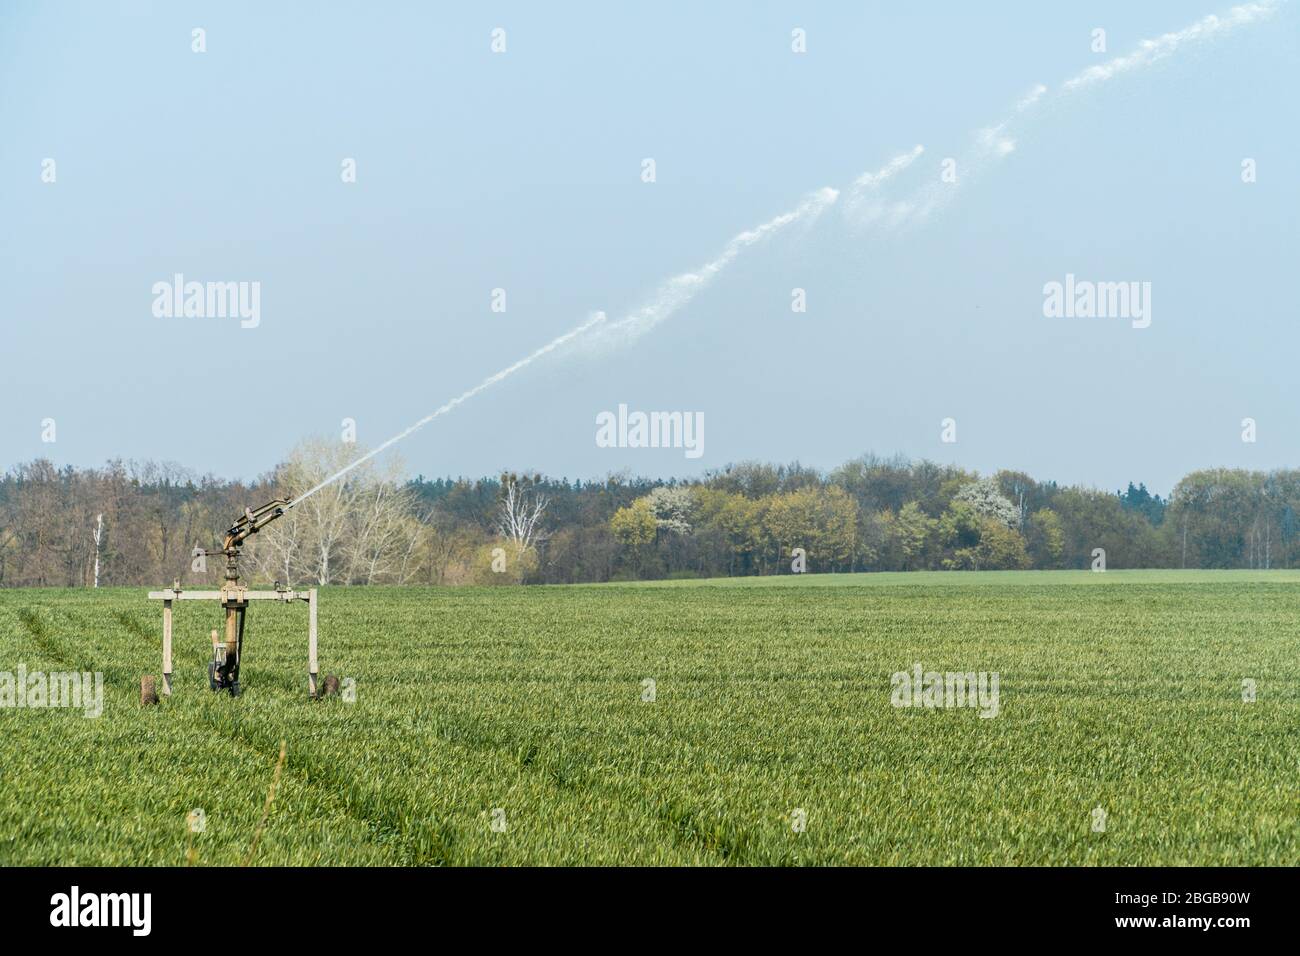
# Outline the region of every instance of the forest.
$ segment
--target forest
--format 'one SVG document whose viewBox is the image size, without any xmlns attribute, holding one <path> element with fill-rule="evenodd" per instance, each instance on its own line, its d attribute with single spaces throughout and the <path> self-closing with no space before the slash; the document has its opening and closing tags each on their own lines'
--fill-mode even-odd
<svg viewBox="0 0 1300 956">
<path fill-rule="evenodd" d="M 648 479 L 619 474 L 588 481 L 511 473 L 481 478 L 405 478 L 399 462 L 361 468 L 296 507 L 250 542 L 245 563 L 259 580 L 301 585 L 567 583 L 651 579 L 856 571 L 1071 569 L 1097 567 L 1099 553 L 1107 568 L 1287 568 L 1300 563 L 1300 471 L 1199 470 L 1184 476 L 1165 499 L 1136 482 L 1114 491 L 1063 485 L 1007 470 L 984 476 L 954 466 L 867 454 L 827 472 L 795 464 L 738 463 L 689 480 Z M 46 459 L 15 466 L 0 479 L 0 587 L 136 586 L 219 581 L 219 561 L 205 561 L 204 549 L 219 547 L 221 532 L 248 507 L 299 492 L 357 455 L 356 447 L 316 440 L 303 443 L 278 468 L 250 482 L 197 475 L 175 464 L 113 461 L 101 468 L 57 467 Z"/>
</svg>

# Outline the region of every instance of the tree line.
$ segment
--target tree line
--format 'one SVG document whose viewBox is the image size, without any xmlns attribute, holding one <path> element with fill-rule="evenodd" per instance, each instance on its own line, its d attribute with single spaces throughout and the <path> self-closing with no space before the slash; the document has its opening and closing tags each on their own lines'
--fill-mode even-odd
<svg viewBox="0 0 1300 956">
<path fill-rule="evenodd" d="M 791 573 L 796 554 L 809 572 L 1088 568 L 1102 548 L 1108 568 L 1280 568 L 1300 565 L 1300 470 L 1205 469 L 1187 474 L 1165 500 L 1141 483 L 1113 492 L 1040 481 L 1014 470 L 984 476 L 954 466 L 867 454 L 828 472 L 793 464 L 740 463 L 683 482 L 614 475 L 591 481 L 508 473 L 492 478 L 405 479 L 396 459 L 381 469 L 373 460 L 312 496 L 249 542 L 244 563 L 245 579 L 290 584 L 448 584 L 559 583 Z M 174 464 L 113 461 L 102 468 L 57 467 L 45 459 L 19 465 L 0 478 L 0 586 L 91 586 L 103 586 L 218 583 L 221 561 L 204 562 L 203 549 L 219 547 L 222 531 L 249 506 L 300 493 L 358 456 L 356 445 L 309 440 L 270 473 L 248 483 L 196 475 Z"/>
</svg>

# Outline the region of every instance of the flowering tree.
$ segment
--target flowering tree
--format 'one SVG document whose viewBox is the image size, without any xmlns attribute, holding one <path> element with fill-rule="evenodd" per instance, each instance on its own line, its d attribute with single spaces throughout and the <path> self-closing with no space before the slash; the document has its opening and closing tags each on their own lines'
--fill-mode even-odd
<svg viewBox="0 0 1300 956">
<path fill-rule="evenodd" d="M 1009 528 L 1016 528 L 1020 521 L 1020 510 L 1001 493 L 995 480 L 991 478 L 984 478 L 963 486 L 954 497 L 954 502 L 966 503 L 976 515 L 993 519 Z"/>
<path fill-rule="evenodd" d="M 657 528 L 679 534 L 690 534 L 692 530 L 691 520 L 695 504 L 690 488 L 661 486 L 653 489 L 646 497 L 647 506 L 654 517 Z"/>
</svg>

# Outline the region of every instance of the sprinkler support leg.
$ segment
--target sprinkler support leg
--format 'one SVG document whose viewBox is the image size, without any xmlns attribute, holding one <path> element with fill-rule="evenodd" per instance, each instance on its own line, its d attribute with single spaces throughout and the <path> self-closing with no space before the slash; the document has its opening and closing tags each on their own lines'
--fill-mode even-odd
<svg viewBox="0 0 1300 956">
<path fill-rule="evenodd" d="M 225 625 L 222 643 L 225 649 L 224 662 L 217 668 L 214 663 L 213 690 L 226 690 L 234 697 L 240 693 L 239 676 L 242 653 L 242 642 L 245 612 L 247 607 L 247 602 L 242 591 L 224 591 L 222 605 L 225 611 Z"/>
<path fill-rule="evenodd" d="M 163 609 L 163 648 L 162 677 L 163 683 L 162 692 L 163 696 L 171 696 L 172 689 L 172 601 L 165 599 Z"/>
<path fill-rule="evenodd" d="M 312 698 L 316 698 L 318 693 L 317 685 L 318 673 L 318 650 L 317 627 L 318 617 L 317 590 L 314 588 L 309 591 L 309 693 Z"/>
</svg>

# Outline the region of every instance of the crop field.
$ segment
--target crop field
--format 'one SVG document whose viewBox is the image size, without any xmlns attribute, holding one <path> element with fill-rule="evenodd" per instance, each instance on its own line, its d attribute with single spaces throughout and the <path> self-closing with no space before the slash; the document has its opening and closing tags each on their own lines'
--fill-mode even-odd
<svg viewBox="0 0 1300 956">
<path fill-rule="evenodd" d="M 103 716 L 69 708 L 0 707 L 0 865 L 97 865 L 906 864 L 1294 864 L 1300 856 L 1300 574 L 1289 572 L 1134 572 L 1113 571 L 820 576 L 568 587 L 322 590 L 320 608 L 321 670 L 348 679 L 355 693 L 311 702 L 306 695 L 306 607 L 263 604 L 250 609 L 240 699 L 207 690 L 208 631 L 219 622 L 215 603 L 177 605 L 175 694 L 155 708 L 139 705 L 139 676 L 160 671 L 161 608 L 140 590 L 0 591 L 0 672 L 103 672 Z M 996 717 L 972 708 L 896 708 L 890 676 L 919 664 L 927 671 L 994 672 L 1001 678 Z M 286 755 L 268 806 L 282 741 Z M 1243 681 L 1254 681 L 1255 701 L 1243 700 Z M 201 833 L 186 821 L 201 809 Z"/>
</svg>

